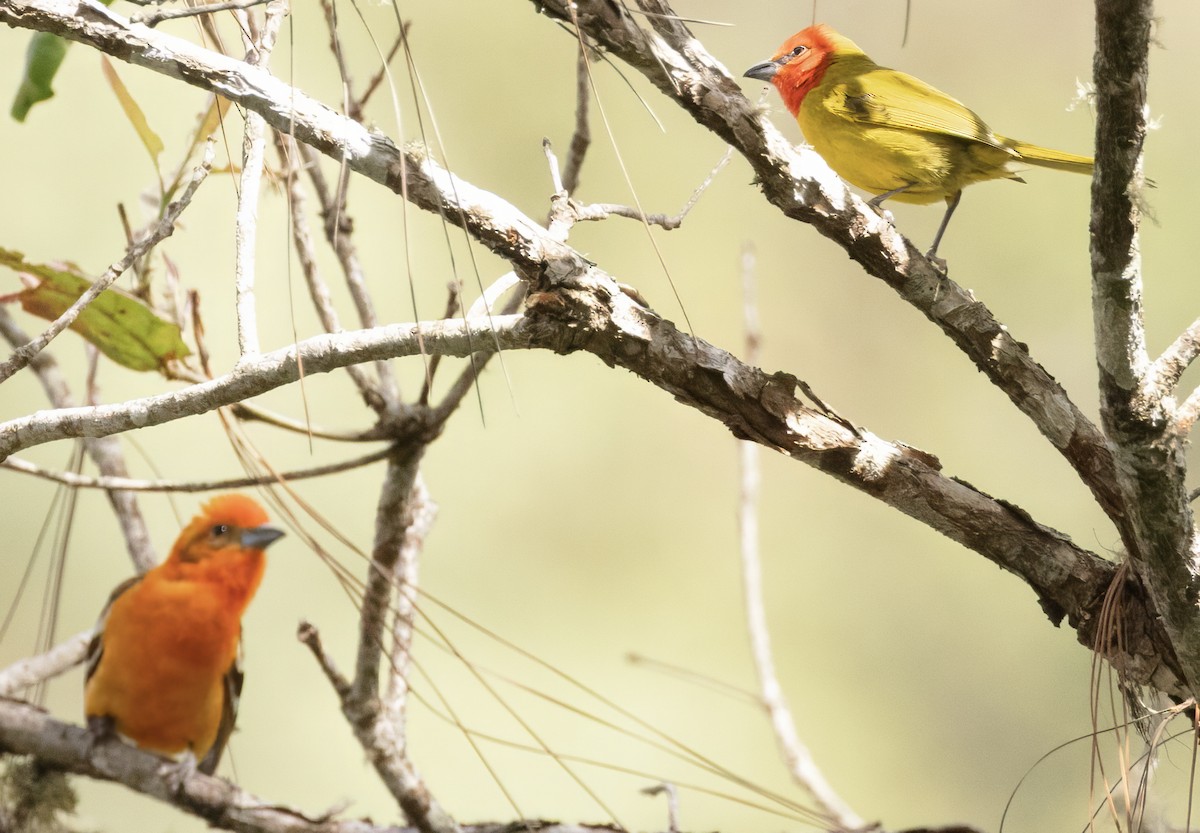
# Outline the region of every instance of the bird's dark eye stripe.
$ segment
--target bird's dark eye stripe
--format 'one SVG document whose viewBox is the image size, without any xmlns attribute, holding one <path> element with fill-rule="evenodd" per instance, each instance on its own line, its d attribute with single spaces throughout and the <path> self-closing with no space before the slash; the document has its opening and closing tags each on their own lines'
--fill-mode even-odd
<svg viewBox="0 0 1200 833">
<path fill-rule="evenodd" d="M 212 533 L 214 537 L 222 536 L 228 533 L 229 529 L 228 525 L 222 524 L 216 524 L 212 529 Z"/>
</svg>

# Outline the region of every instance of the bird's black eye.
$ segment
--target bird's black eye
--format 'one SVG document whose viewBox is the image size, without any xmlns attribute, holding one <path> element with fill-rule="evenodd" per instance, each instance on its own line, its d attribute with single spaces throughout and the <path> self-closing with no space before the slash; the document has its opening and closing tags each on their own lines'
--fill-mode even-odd
<svg viewBox="0 0 1200 833">
<path fill-rule="evenodd" d="M 807 51 L 807 47 L 803 45 L 797 45 L 791 52 L 792 57 L 796 57 Z"/>
<path fill-rule="evenodd" d="M 211 533 L 213 537 L 220 537 L 226 535 L 229 531 L 229 526 L 224 524 L 218 524 L 213 526 Z"/>
</svg>

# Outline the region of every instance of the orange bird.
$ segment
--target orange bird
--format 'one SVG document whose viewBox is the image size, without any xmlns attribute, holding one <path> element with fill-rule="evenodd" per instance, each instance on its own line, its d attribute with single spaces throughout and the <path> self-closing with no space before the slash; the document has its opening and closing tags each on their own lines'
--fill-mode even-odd
<svg viewBox="0 0 1200 833">
<path fill-rule="evenodd" d="M 994 134 L 981 118 L 962 103 L 911 75 L 876 64 L 854 43 L 824 24 L 806 28 L 785 41 L 772 59 L 749 68 L 743 75 L 774 84 L 807 140 L 835 172 L 854 185 L 878 195 L 869 203 L 877 209 L 884 200 L 927 204 L 943 198 L 948 206 L 928 254 L 932 260 L 965 186 L 994 178 L 1022 181 L 1017 174 L 1023 163 L 1091 175 L 1093 159 L 1046 148 Z"/>
<path fill-rule="evenodd" d="M 265 565 L 265 549 L 285 533 L 267 525 L 267 514 L 257 502 L 241 494 L 227 494 L 211 499 L 181 532 L 168 558 L 156 567 L 117 586 L 102 613 L 88 651 L 85 691 L 85 712 L 89 728 L 99 737 L 117 732 L 141 748 L 169 756 L 192 755 L 202 773 L 213 774 L 234 725 L 243 676 L 240 666 L 241 618 L 260 583 Z"/>
</svg>

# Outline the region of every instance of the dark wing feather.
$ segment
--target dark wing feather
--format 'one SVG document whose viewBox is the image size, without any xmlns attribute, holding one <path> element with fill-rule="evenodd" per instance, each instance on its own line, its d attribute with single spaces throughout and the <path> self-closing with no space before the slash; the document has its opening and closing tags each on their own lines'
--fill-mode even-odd
<svg viewBox="0 0 1200 833">
<path fill-rule="evenodd" d="M 1000 148 L 1005 147 L 981 118 L 963 104 L 921 80 L 900 71 L 879 67 L 864 75 L 850 79 L 836 86 L 842 96 L 834 97 L 826 106 L 844 118 L 864 124 L 945 135 Z"/>
<path fill-rule="evenodd" d="M 224 693 L 221 719 L 213 745 L 198 766 L 200 772 L 212 775 L 218 766 L 225 747 L 234 729 L 244 679 L 242 645 L 239 637 L 238 651 L 233 663 L 226 672 L 223 679 Z"/>
<path fill-rule="evenodd" d="M 85 685 L 95 672 L 103 655 L 103 636 L 106 623 L 113 604 L 120 595 L 131 588 L 141 580 L 141 576 L 134 576 L 122 582 L 114 589 L 101 612 L 93 629 L 93 636 L 88 645 L 85 657 Z"/>
</svg>

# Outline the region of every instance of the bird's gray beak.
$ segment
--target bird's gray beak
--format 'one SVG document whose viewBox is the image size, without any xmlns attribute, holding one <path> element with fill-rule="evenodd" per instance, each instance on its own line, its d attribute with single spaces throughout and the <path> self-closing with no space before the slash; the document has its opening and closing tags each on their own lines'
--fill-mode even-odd
<svg viewBox="0 0 1200 833">
<path fill-rule="evenodd" d="M 240 538 L 241 545 L 245 548 L 263 550 L 285 534 L 282 530 L 268 526 L 261 526 L 242 530 Z"/>
<path fill-rule="evenodd" d="M 748 77 L 767 82 L 771 81 L 779 69 L 779 64 L 774 61 L 762 62 L 751 67 L 743 73 L 743 77 Z"/>
</svg>

